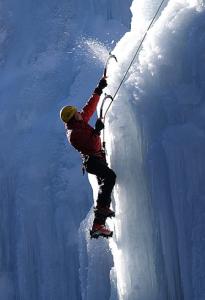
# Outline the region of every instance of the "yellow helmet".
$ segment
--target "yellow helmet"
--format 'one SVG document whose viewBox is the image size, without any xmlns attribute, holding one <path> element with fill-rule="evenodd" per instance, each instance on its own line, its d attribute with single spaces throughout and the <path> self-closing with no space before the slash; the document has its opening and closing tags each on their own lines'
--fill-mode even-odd
<svg viewBox="0 0 205 300">
<path fill-rule="evenodd" d="M 60 118 L 61 118 L 63 122 L 68 123 L 68 122 L 74 115 L 77 111 L 77 108 L 73 106 L 64 106 L 60 111 Z"/>
</svg>

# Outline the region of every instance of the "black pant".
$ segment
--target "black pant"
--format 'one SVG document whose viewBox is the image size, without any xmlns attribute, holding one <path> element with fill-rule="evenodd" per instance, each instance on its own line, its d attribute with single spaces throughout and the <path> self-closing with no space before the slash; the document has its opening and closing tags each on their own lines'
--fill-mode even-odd
<svg viewBox="0 0 205 300">
<path fill-rule="evenodd" d="M 88 173 L 96 175 L 98 181 L 99 187 L 98 195 L 97 200 L 97 208 L 104 207 L 109 207 L 111 202 L 111 195 L 116 179 L 116 175 L 114 171 L 108 167 L 108 165 L 105 159 L 102 159 L 94 156 L 90 156 L 85 164 L 85 168 Z M 99 218 L 96 213 L 94 223 L 104 224 L 106 218 Z"/>
</svg>

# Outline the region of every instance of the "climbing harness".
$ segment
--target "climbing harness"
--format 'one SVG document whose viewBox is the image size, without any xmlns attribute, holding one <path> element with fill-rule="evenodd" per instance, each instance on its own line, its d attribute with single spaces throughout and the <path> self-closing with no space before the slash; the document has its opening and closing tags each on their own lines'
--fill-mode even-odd
<svg viewBox="0 0 205 300">
<path fill-rule="evenodd" d="M 154 16 L 149 24 L 149 25 L 139 45 L 129 65 L 119 85 L 114 95 L 114 96 L 109 95 L 105 94 L 105 96 L 102 102 L 100 112 L 100 118 L 105 120 L 105 118 L 109 109 L 112 104 L 122 85 L 133 63 L 139 52 L 148 33 L 161 9 L 165 1 L 166 0 L 162 0 Z M 104 72 L 104 76 L 106 79 L 107 75 L 107 70 L 110 59 L 113 58 L 117 61 L 117 59 L 115 55 L 110 52 L 109 55 L 108 59 L 105 66 Z M 103 113 L 103 107 L 107 99 L 109 99 L 111 100 L 108 106 L 105 111 L 104 116 L 102 115 Z M 103 130 L 103 139 L 102 143 L 104 151 L 105 151 L 105 135 L 104 131 L 106 130 Z"/>
<path fill-rule="evenodd" d="M 89 157 L 89 155 L 84 155 L 86 154 L 81 153 L 82 165 L 81 170 L 82 168 L 83 177 L 85 175 L 86 165 L 88 161 Z"/>
</svg>

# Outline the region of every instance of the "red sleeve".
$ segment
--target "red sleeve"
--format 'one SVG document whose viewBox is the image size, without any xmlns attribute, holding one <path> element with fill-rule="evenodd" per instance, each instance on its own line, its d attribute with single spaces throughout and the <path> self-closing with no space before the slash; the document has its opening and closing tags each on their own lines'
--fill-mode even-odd
<svg viewBox="0 0 205 300">
<path fill-rule="evenodd" d="M 94 93 L 85 105 L 82 110 L 81 113 L 82 116 L 84 121 L 87 122 L 89 122 L 90 119 L 96 110 L 97 105 L 99 101 L 100 97 L 98 94 Z"/>
</svg>

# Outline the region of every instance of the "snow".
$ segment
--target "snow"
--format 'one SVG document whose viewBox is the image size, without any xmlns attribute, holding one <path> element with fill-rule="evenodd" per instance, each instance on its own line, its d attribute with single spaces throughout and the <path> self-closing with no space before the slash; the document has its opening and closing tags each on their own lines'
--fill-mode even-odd
<svg viewBox="0 0 205 300">
<path fill-rule="evenodd" d="M 113 254 L 114 264 L 117 280 L 119 299 L 145 299 L 149 300 L 158 299 L 205 299 L 204 283 L 203 252 L 204 246 L 204 228 L 201 219 L 204 214 L 203 195 L 204 162 L 205 138 L 203 121 L 201 117 L 204 113 L 204 81 L 203 77 L 204 69 L 204 19 L 205 12 L 203 3 L 190 1 L 170 1 L 164 9 L 153 27 L 148 34 L 138 58 L 133 65 L 108 114 L 106 137 L 108 141 L 108 150 L 111 164 L 118 176 L 113 203 L 116 210 L 117 216 L 113 226 L 116 234 L 110 244 Z M 119 42 L 113 52 L 118 58 L 118 66 L 113 66 L 108 93 L 114 93 L 133 56 L 143 31 L 147 29 L 147 21 L 151 17 L 142 13 L 147 1 L 142 4 L 141 12 L 138 1 L 133 1 L 132 6 L 133 19 L 131 29 Z"/>
<path fill-rule="evenodd" d="M 105 0 L 75 1 L 58 0 L 40 2 L 22 1 L 21 5 L 2 0 L 0 4 L 0 67 L 1 77 L 0 88 L 1 94 L 0 109 L 1 141 L 0 164 L 1 168 L 0 183 L 0 259 L 1 263 L 0 282 L 0 297 L 5 300 L 19 299 L 26 300 L 56 299 L 91 300 L 171 300 L 205 300 L 204 252 L 205 212 L 204 191 L 205 165 L 204 158 L 205 146 L 204 99 L 205 3 L 201 0 L 175 0 L 165 1 L 153 27 L 149 31 L 140 53 L 133 64 L 108 113 L 106 120 L 106 134 L 108 161 L 117 174 L 117 183 L 114 190 L 112 204 L 117 217 L 107 223 L 114 232 L 113 239 L 90 240 L 89 233 L 93 218 L 92 207 L 96 199 L 97 189 L 95 178 L 89 175 L 93 193 L 86 177 L 81 176 L 79 156 L 67 143 L 63 126 L 60 122 L 58 112 L 63 105 L 74 104 L 80 109 L 90 95 L 102 74 L 104 65 L 110 50 L 118 57 L 118 64 L 113 60 L 109 63 L 107 93 L 114 95 L 141 40 L 161 1 L 156 0 L 112 1 Z"/>
<path fill-rule="evenodd" d="M 87 217 L 81 224 L 79 236 L 80 238 L 79 248 L 80 258 L 80 269 L 79 271 L 81 283 L 81 290 L 82 300 L 87 299 L 97 299 L 101 300 L 110 298 L 111 291 L 110 290 L 110 279 L 109 274 L 111 269 L 113 265 L 113 261 L 110 249 L 106 240 L 104 239 L 95 240 L 91 240 L 89 236 L 88 228 L 91 228 L 92 224 L 93 216 L 90 212 Z"/>
</svg>

